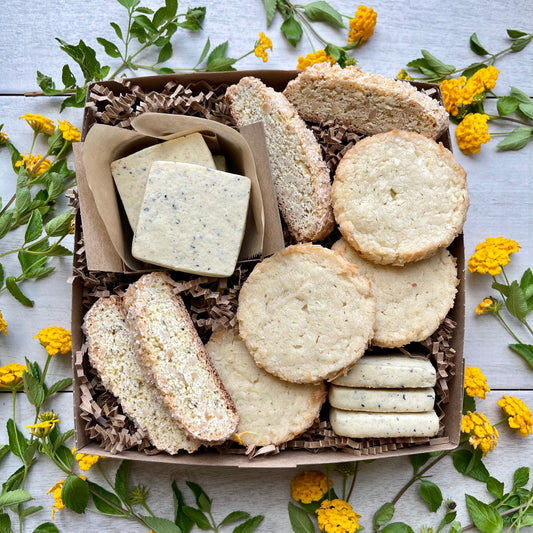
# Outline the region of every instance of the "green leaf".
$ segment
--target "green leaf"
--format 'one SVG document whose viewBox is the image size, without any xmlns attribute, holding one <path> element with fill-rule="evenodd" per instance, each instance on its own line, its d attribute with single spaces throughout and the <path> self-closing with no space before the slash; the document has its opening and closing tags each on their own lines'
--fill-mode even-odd
<svg viewBox="0 0 533 533">
<path fill-rule="evenodd" d="M 49 435 L 58 435 L 53 438 L 53 450 L 54 452 L 58 450 L 60 446 L 61 446 L 70 438 L 74 435 L 74 431 L 75 430 L 71 429 L 63 433 L 58 430 L 57 429 L 57 425 Z"/>
<path fill-rule="evenodd" d="M 120 51 L 116 45 L 112 42 L 106 39 L 99 37 L 96 39 L 98 43 L 104 47 L 104 52 L 105 50 L 106 54 L 113 58 L 117 58 L 121 57 L 121 55 Z"/>
<path fill-rule="evenodd" d="M 65 108 L 69 107 L 73 107 L 77 108 L 84 107 L 85 103 L 86 95 L 86 89 L 80 87 L 76 87 L 76 93 L 64 99 L 60 107 L 60 112 L 62 112 Z"/>
<path fill-rule="evenodd" d="M 47 76 L 38 71 L 37 70 L 36 80 L 39 87 L 40 87 L 44 94 L 49 96 L 54 95 L 61 94 L 61 90 L 57 90 L 55 87 L 55 84 L 50 76 Z"/>
<path fill-rule="evenodd" d="M 117 23 L 113 22 L 110 22 L 110 24 L 118 38 L 122 41 L 124 41 L 122 31 L 120 27 Z"/>
<path fill-rule="evenodd" d="M 207 58 L 208 63 L 217 59 L 221 59 L 225 58 L 228 44 L 228 41 L 226 41 L 213 48 L 213 49 L 209 55 L 208 60 Z"/>
<path fill-rule="evenodd" d="M 524 320 L 527 315 L 527 304 L 525 296 L 517 281 L 513 280 L 510 285 L 509 295 L 506 300 L 506 306 L 509 312 L 519 320 Z"/>
<path fill-rule="evenodd" d="M 196 8 L 189 8 L 186 14 L 186 18 L 185 22 L 180 23 L 179 25 L 184 28 L 194 32 L 198 32 L 202 27 L 202 23 L 205 17 L 206 9 L 205 7 L 198 7 Z"/>
<path fill-rule="evenodd" d="M 425 479 L 422 479 L 420 487 L 420 495 L 424 501 L 428 504 L 429 509 L 433 512 L 437 511 L 441 505 L 443 500 L 442 494 L 440 488 L 434 483 Z"/>
<path fill-rule="evenodd" d="M 526 32 L 518 31 L 520 30 L 507 29 L 507 33 L 509 37 L 514 39 L 517 38 L 527 35 L 527 33 Z"/>
<path fill-rule="evenodd" d="M 142 520 L 156 533 L 182 533 L 182 530 L 175 524 L 169 520 L 163 518 L 151 516 L 147 516 L 141 515 Z"/>
<path fill-rule="evenodd" d="M 464 449 L 465 450 L 460 449 L 453 452 L 452 451 L 453 463 L 456 469 L 461 473 L 484 483 L 486 483 L 490 476 L 488 471 L 482 461 L 482 454 L 478 451 L 474 452 Z"/>
<path fill-rule="evenodd" d="M 455 521 L 451 523 L 450 528 L 448 533 L 462 533 L 462 526 L 460 522 L 459 521 Z"/>
<path fill-rule="evenodd" d="M 520 286 L 525 295 L 526 299 L 528 299 L 533 296 L 533 273 L 531 268 L 527 268 L 524 272 L 521 278 L 520 282 Z"/>
<path fill-rule="evenodd" d="M 198 61 L 196 65 L 197 66 L 204 60 L 208 53 L 210 49 L 210 41 L 208 37 L 206 44 L 205 44 Z"/>
<path fill-rule="evenodd" d="M 0 513 L 0 533 L 12 533 L 11 522 L 9 515 L 5 513 Z"/>
<path fill-rule="evenodd" d="M 61 493 L 61 497 L 64 504 L 67 508 L 79 514 L 84 513 L 89 502 L 90 496 L 89 483 L 74 475 L 69 475 L 65 480 Z"/>
<path fill-rule="evenodd" d="M 498 149 L 503 150 L 518 150 L 526 146 L 533 136 L 533 128 L 525 126 L 520 126 L 516 128 L 500 142 L 497 146 Z"/>
<path fill-rule="evenodd" d="M 519 103 L 518 106 L 518 111 L 524 115 L 528 118 L 533 120 L 533 102 L 528 102 L 530 103 Z"/>
<path fill-rule="evenodd" d="M 31 495 L 27 491 L 20 489 L 10 491 L 6 492 L 0 496 L 0 509 L 7 506 L 16 505 L 33 499 Z"/>
<path fill-rule="evenodd" d="M 10 449 L 10 446 L 7 444 L 3 444 L 5 445 L 0 445 L 0 460 L 9 453 Z"/>
<path fill-rule="evenodd" d="M 488 55 L 489 53 L 480 43 L 479 41 L 476 33 L 473 33 L 470 37 L 470 47 L 472 51 L 478 55 L 482 56 L 484 55 Z"/>
<path fill-rule="evenodd" d="M 533 369 L 533 345 L 517 343 L 518 344 L 509 344 L 509 348 L 518 353 Z"/>
<path fill-rule="evenodd" d="M 314 525 L 306 511 L 289 501 L 288 506 L 288 510 L 290 522 L 294 533 L 314 533 L 315 529 Z"/>
<path fill-rule="evenodd" d="M 46 522 L 41 524 L 35 529 L 33 533 L 59 533 L 59 529 L 52 523 L 50 522 Z"/>
<path fill-rule="evenodd" d="M 127 9 L 129 10 L 135 8 L 140 2 L 140 0 L 116 0 Z"/>
<path fill-rule="evenodd" d="M 438 59 L 426 50 L 421 50 L 421 51 L 424 58 L 429 66 L 437 75 L 441 77 L 445 77 L 451 74 L 455 71 L 455 66 L 444 63 Z"/>
<path fill-rule="evenodd" d="M 522 50 L 528 45 L 532 38 L 531 36 L 527 37 L 523 37 L 518 39 L 514 41 L 513 42 L 511 46 L 511 51 L 513 52 L 517 52 Z"/>
<path fill-rule="evenodd" d="M 503 519 L 495 508 L 478 500 L 472 496 L 466 494 L 465 497 L 468 511 L 472 520 L 477 528 L 483 533 L 498 533 L 502 531 L 503 527 Z"/>
<path fill-rule="evenodd" d="M 411 463 L 413 467 L 413 475 L 416 475 L 421 467 L 430 459 L 431 455 L 428 453 L 421 453 L 423 454 L 419 454 L 411 455 L 409 458 Z"/>
<path fill-rule="evenodd" d="M 471 412 L 475 412 L 476 410 L 476 405 L 475 398 L 470 396 L 466 393 L 466 388 L 463 392 L 463 414 L 465 414 L 469 411 Z"/>
<path fill-rule="evenodd" d="M 149 15 L 153 14 L 154 12 L 153 10 L 147 7 L 142 6 L 135 9 L 136 14 L 137 13 L 141 13 Z"/>
<path fill-rule="evenodd" d="M 29 188 L 25 186 L 20 186 L 22 187 L 18 187 L 16 192 L 15 209 L 17 214 L 17 218 L 21 218 L 29 209 L 31 205 L 31 196 Z"/>
<path fill-rule="evenodd" d="M 177 12 L 178 4 L 177 0 L 165 0 L 165 5 L 169 19 L 171 19 L 175 17 Z"/>
<path fill-rule="evenodd" d="M 118 496 L 124 501 L 128 501 L 128 489 L 129 477 L 131 464 L 128 460 L 123 460 L 119 466 L 116 472 L 115 477 L 115 490 Z"/>
<path fill-rule="evenodd" d="M 72 378 L 65 378 L 56 382 L 49 387 L 47 393 L 47 397 L 51 396 L 51 395 L 68 387 L 72 384 Z"/>
<path fill-rule="evenodd" d="M 157 64 L 162 63 L 166 61 L 172 57 L 173 51 L 172 44 L 168 41 L 161 49 L 159 54 Z"/>
<path fill-rule="evenodd" d="M 525 93 L 519 89 L 515 87 L 511 86 L 511 96 L 514 96 L 519 102 L 524 103 L 531 103 L 532 99 Z"/>
<path fill-rule="evenodd" d="M 25 451 L 23 460 L 24 464 L 28 465 L 33 463 L 34 461 L 34 457 L 36 453 L 39 446 L 39 442 L 37 440 L 33 440 L 35 441 L 30 442 L 26 450 Z"/>
<path fill-rule="evenodd" d="M 157 33 L 157 28 L 155 27 L 147 16 L 143 14 L 139 15 L 134 16 L 134 19 L 137 24 L 145 30 L 146 30 L 149 35 L 156 35 Z"/>
<path fill-rule="evenodd" d="M 19 467 L 16 471 L 12 473 L 2 485 L 2 494 L 8 492 L 18 489 L 21 485 L 24 477 L 25 465 Z"/>
<path fill-rule="evenodd" d="M 245 522 L 239 525 L 233 529 L 233 533 L 251 533 L 256 530 L 259 525 L 261 524 L 265 516 L 259 515 L 249 519 Z"/>
<path fill-rule="evenodd" d="M 402 522 L 397 522 L 389 524 L 380 530 L 383 533 L 414 533 L 413 529 L 408 525 Z"/>
<path fill-rule="evenodd" d="M 45 231 L 48 236 L 53 237 L 60 237 L 65 235 L 69 232 L 74 216 L 73 211 L 67 211 L 55 217 L 48 222 L 45 226 Z"/>
<path fill-rule="evenodd" d="M 321 0 L 304 5 L 303 6 L 305 13 L 310 20 L 324 22 L 328 23 L 336 27 L 345 28 L 341 14 L 326 2 Z"/>
<path fill-rule="evenodd" d="M 22 304 L 27 307 L 33 307 L 34 302 L 24 295 L 17 284 L 15 277 L 11 276 L 6 279 L 6 286 L 9 292 Z"/>
<path fill-rule="evenodd" d="M 74 459 L 71 449 L 70 449 L 62 445 L 57 447 L 55 454 L 59 461 L 64 464 L 67 469 L 71 469 Z"/>
<path fill-rule="evenodd" d="M 10 211 L 6 211 L 1 215 L 0 216 L 0 239 L 4 237 L 10 229 L 13 218 L 13 211 L 9 210 Z"/>
<path fill-rule="evenodd" d="M 208 62 L 206 69 L 207 72 L 228 71 L 232 71 L 237 70 L 231 66 L 237 61 L 235 58 L 226 57 L 222 58 L 218 58 L 214 60 Z"/>
<path fill-rule="evenodd" d="M 246 512 L 240 511 L 234 511 L 236 512 L 232 512 L 225 517 L 219 525 L 221 526 L 245 519 L 249 518 L 250 514 Z"/>
<path fill-rule="evenodd" d="M 185 505 L 184 501 L 183 496 L 177 485 L 175 481 L 172 481 L 172 486 L 175 514 L 175 524 L 179 526 L 182 529 L 183 533 L 189 533 L 194 525 L 194 521 L 190 518 L 183 512 L 183 508 Z"/>
<path fill-rule="evenodd" d="M 516 110 L 518 106 L 518 101 L 515 97 L 511 96 L 504 96 L 497 99 L 497 105 L 498 113 L 502 116 L 508 115 Z"/>
<path fill-rule="evenodd" d="M 490 476 L 486 483 L 487 489 L 491 495 L 492 495 L 496 498 L 501 499 L 504 493 L 504 483 Z"/>
<path fill-rule="evenodd" d="M 79 66 L 84 76 L 85 82 L 101 79 L 100 76 L 101 66 L 97 59 L 95 50 L 85 44 L 81 39 L 77 45 L 70 44 L 58 38 L 55 39 L 60 43 L 60 48 L 71 57 Z"/>
<path fill-rule="evenodd" d="M 481 63 L 477 62 L 468 66 L 462 73 L 462 75 L 468 78 L 469 78 L 477 71 L 487 67 L 486 63 Z"/>
<path fill-rule="evenodd" d="M 43 509 L 43 506 L 30 506 L 23 509 L 22 516 L 25 517 L 29 516 Z"/>
<path fill-rule="evenodd" d="M 42 216 L 38 210 L 34 210 L 31 215 L 26 229 L 24 240 L 24 245 L 37 239 L 41 236 L 43 228 L 42 226 L 43 224 Z"/>
<path fill-rule="evenodd" d="M 373 521 L 374 529 L 391 521 L 394 515 L 395 508 L 392 503 L 388 502 L 381 506 L 375 513 L 373 517 Z"/>
<path fill-rule="evenodd" d="M 291 45 L 296 46 L 300 40 L 303 34 L 303 30 L 300 24 L 294 17 L 290 16 L 285 19 L 280 28 L 282 32 Z"/>
<path fill-rule="evenodd" d="M 28 372 L 24 371 L 23 374 L 24 387 L 26 392 L 27 397 L 29 402 L 36 407 L 40 407 L 45 399 L 45 391 L 43 386 L 40 381 Z"/>
<path fill-rule="evenodd" d="M 164 25 L 164 23 L 168 21 L 168 16 L 166 7 L 160 7 L 154 14 L 153 19 L 152 17 L 152 22 L 154 26 L 161 30 L 160 26 Z"/>
<path fill-rule="evenodd" d="M 277 10 L 277 0 L 263 0 L 264 7 L 265 7 L 267 26 L 268 27 L 270 26 Z"/>
<path fill-rule="evenodd" d="M 192 520 L 193 520 L 198 527 L 203 530 L 207 530 L 211 529 L 209 521 L 202 511 L 189 506 L 184 505 L 182 509 L 185 514 Z"/>
<path fill-rule="evenodd" d="M 74 87 L 76 84 L 76 79 L 70 68 L 68 64 L 63 65 L 62 74 L 62 81 L 63 85 L 67 88 Z M 60 136 L 61 135 L 61 131 L 59 131 Z"/>
<path fill-rule="evenodd" d="M 530 474 L 530 467 L 520 467 L 514 472 L 513 481 L 513 490 L 515 491 L 520 488 L 525 486 L 528 483 Z"/>
<path fill-rule="evenodd" d="M 210 512 L 211 508 L 211 501 L 203 489 L 197 484 L 193 482 L 187 481 L 186 483 L 187 485 L 193 493 L 195 497 L 196 502 L 200 510 L 206 512 Z"/>
<path fill-rule="evenodd" d="M 89 486 L 94 505 L 98 511 L 106 515 L 126 517 L 129 516 L 119 509 L 114 506 L 121 508 L 121 501 L 116 495 L 108 491 L 102 487 L 92 482 L 88 481 Z M 109 503 L 112 502 L 115 506 Z"/>
</svg>

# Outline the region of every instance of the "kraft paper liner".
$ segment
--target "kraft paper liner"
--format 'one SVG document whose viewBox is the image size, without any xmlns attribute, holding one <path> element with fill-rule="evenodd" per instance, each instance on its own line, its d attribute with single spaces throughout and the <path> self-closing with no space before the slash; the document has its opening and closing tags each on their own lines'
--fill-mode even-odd
<svg viewBox="0 0 533 533">
<path fill-rule="evenodd" d="M 262 197 L 256 173 L 254 157 L 246 140 L 232 128 L 200 118 L 150 113 L 146 113 L 135 120 L 132 125 L 137 131 L 97 124 L 92 127 L 86 137 L 83 149 L 83 164 L 85 176 L 97 210 L 106 232 L 116 252 L 126 267 L 132 271 L 145 271 L 155 267 L 134 258 L 131 253 L 131 243 L 133 232 L 121 210 L 110 167 L 113 161 L 154 144 L 159 140 L 165 141 L 193 133 L 201 133 L 212 152 L 226 154 L 235 166 L 229 170 L 235 173 L 247 176 L 251 181 L 251 193 L 245 232 L 238 259 L 248 259 L 260 256 L 263 250 L 264 218 Z"/>
</svg>

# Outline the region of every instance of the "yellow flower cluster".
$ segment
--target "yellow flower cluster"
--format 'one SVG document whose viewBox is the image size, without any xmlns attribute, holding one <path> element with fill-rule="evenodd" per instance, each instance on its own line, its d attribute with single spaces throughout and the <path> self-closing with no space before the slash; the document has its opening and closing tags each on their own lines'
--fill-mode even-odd
<svg viewBox="0 0 533 533">
<path fill-rule="evenodd" d="M 328 479 L 326 475 L 316 471 L 307 471 L 303 474 L 296 477 L 291 481 L 291 495 L 294 500 L 304 503 L 309 503 L 320 500 L 324 494 L 328 491 Z"/>
<path fill-rule="evenodd" d="M 40 422 L 32 425 L 26 426 L 26 429 L 30 429 L 33 435 L 38 438 L 43 438 L 47 436 L 53 429 L 55 425 L 61 422 L 57 417 L 55 413 L 51 411 L 47 411 L 42 413 L 39 417 Z"/>
<path fill-rule="evenodd" d="M 5 335 L 7 335 L 7 323 L 4 319 L 2 314 L 0 311 L 0 332 L 4 334 Z"/>
<path fill-rule="evenodd" d="M 76 449 L 75 446 L 72 450 L 73 456 L 75 453 L 75 460 L 78 462 L 80 470 L 87 471 L 94 465 L 99 461 L 100 457 L 96 455 L 86 454 L 80 453 L 76 453 Z"/>
<path fill-rule="evenodd" d="M 16 167 L 20 167 L 24 166 L 29 173 L 33 171 L 36 176 L 40 176 L 42 174 L 50 167 L 51 163 L 48 159 L 44 159 L 39 153 L 38 155 L 28 154 L 28 156 L 21 154 L 21 159 L 16 162 L 15 165 Z"/>
<path fill-rule="evenodd" d="M 514 429 L 518 429 L 521 436 L 526 437 L 531 433 L 533 433 L 533 417 L 531 411 L 523 401 L 513 397 L 504 396 L 496 403 L 501 407 L 508 416 L 508 422 L 510 427 Z"/>
<path fill-rule="evenodd" d="M 62 133 L 63 139 L 67 141 L 78 142 L 80 141 L 81 135 L 80 131 L 74 126 L 66 120 L 64 121 L 58 120 L 58 128 Z"/>
<path fill-rule="evenodd" d="M 467 395 L 471 397 L 478 397 L 484 400 L 487 392 L 490 392 L 490 388 L 488 387 L 486 378 L 479 368 L 475 367 L 465 366 L 464 388 Z"/>
<path fill-rule="evenodd" d="M 349 503 L 343 500 L 337 499 L 332 500 L 324 500 L 321 505 L 316 511 L 319 529 L 328 533 L 354 533 L 360 528 L 358 520 L 361 516 L 353 511 L 353 509 Z"/>
<path fill-rule="evenodd" d="M 319 50 L 315 53 L 308 53 L 305 57 L 301 56 L 298 59 L 297 70 L 304 70 L 309 67 L 317 63 L 328 62 L 332 65 L 336 63 L 336 60 L 331 56 L 326 53 L 325 50 Z"/>
<path fill-rule="evenodd" d="M 28 370 L 27 369 L 26 365 L 16 364 L 15 363 L 6 365 L 0 368 L 0 388 L 3 388 L 12 390 L 16 390 L 22 387 L 23 383 L 23 372 Z"/>
<path fill-rule="evenodd" d="M 66 354 L 71 351 L 71 336 L 70 332 L 61 327 L 52 326 L 40 330 L 38 334 L 33 336 L 33 338 L 37 338 L 44 347 L 49 355 L 55 355 L 59 353 Z"/>
<path fill-rule="evenodd" d="M 398 73 L 396 77 L 397 79 L 402 80 L 412 80 L 412 77 L 408 75 L 407 71 L 405 69 L 401 69 Z"/>
<path fill-rule="evenodd" d="M 507 265 L 510 261 L 510 254 L 518 252 L 520 247 L 517 241 L 500 237 L 495 238 L 489 237 L 484 242 L 477 245 L 474 253 L 468 262 L 468 269 L 470 273 L 476 272 L 482 274 L 488 273 L 495 276 L 501 273 L 501 267 Z"/>
<path fill-rule="evenodd" d="M 350 28 L 348 38 L 348 43 L 350 44 L 356 42 L 361 38 L 361 43 L 369 39 L 373 34 L 377 19 L 377 14 L 373 9 L 363 5 L 359 5 L 354 17 L 350 20 L 349 24 Z"/>
<path fill-rule="evenodd" d="M 483 456 L 486 456 L 489 451 L 492 451 L 497 444 L 497 439 L 499 436 L 497 429 L 493 426 L 490 423 L 486 416 L 481 413 L 473 413 L 469 411 L 463 416 L 461 424 L 461 430 L 463 433 L 470 434 L 469 442 L 476 450 L 479 446 L 482 451 Z"/>
<path fill-rule="evenodd" d="M 458 125 L 455 132 L 457 143 L 462 152 L 466 155 L 479 152 L 481 148 L 481 144 L 488 142 L 491 138 L 488 129 L 488 125 L 489 115 L 478 113 L 468 113 L 465 117 Z"/>
<path fill-rule="evenodd" d="M 485 312 L 490 311 L 491 306 L 492 307 L 493 303 L 492 299 L 488 298 L 485 298 L 484 300 L 477 305 L 475 312 L 479 315 L 483 314 Z"/>
<path fill-rule="evenodd" d="M 273 50 L 272 42 L 262 31 L 259 35 L 259 40 L 256 42 L 254 52 L 256 57 L 261 57 L 264 63 L 268 61 L 268 56 L 267 49 Z"/>
<path fill-rule="evenodd" d="M 55 513 L 65 507 L 61 497 L 61 493 L 65 480 L 62 480 L 57 483 L 50 489 L 46 492 L 48 494 L 52 493 L 52 497 L 53 497 L 55 501 L 51 508 L 51 517 L 53 521 L 54 519 Z"/>
<path fill-rule="evenodd" d="M 0 131 L 0 146 L 3 145 L 7 144 L 9 141 L 9 136 L 4 132 Z"/>
<path fill-rule="evenodd" d="M 36 133 L 44 133 L 48 135 L 52 135 L 55 130 L 55 126 L 52 120 L 45 117 L 39 114 L 26 113 L 18 118 L 24 119 Z"/>
<path fill-rule="evenodd" d="M 453 116 L 457 115 L 461 106 L 470 105 L 476 96 L 495 87 L 497 78 L 500 71 L 491 65 L 491 66 L 477 70 L 468 80 L 465 76 L 444 80 L 440 83 L 443 100 L 447 111 Z"/>
</svg>

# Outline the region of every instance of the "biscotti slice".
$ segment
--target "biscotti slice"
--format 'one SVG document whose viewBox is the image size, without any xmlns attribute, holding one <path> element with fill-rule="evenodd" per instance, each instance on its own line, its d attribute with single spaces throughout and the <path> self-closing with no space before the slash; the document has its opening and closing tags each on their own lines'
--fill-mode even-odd
<svg viewBox="0 0 533 533">
<path fill-rule="evenodd" d="M 152 163 L 156 161 L 168 161 L 190 163 L 206 166 L 215 169 L 215 164 L 210 151 L 201 134 L 195 133 L 154 145 L 134 153 L 111 163 L 111 171 L 128 219 L 133 230 L 136 230 L 137 224 L 149 171 Z"/>
<path fill-rule="evenodd" d="M 323 160 L 320 148 L 313 134 L 306 126 L 293 107 L 282 94 L 267 86 L 260 80 L 254 77 L 244 77 L 235 85 L 228 87 L 226 95 L 232 115 L 239 127 L 261 121 L 264 127 L 271 171 L 280 212 L 292 236 L 299 241 L 317 241 L 323 239 L 333 230 L 334 220 L 331 205 L 329 172 Z"/>
<path fill-rule="evenodd" d="M 397 129 L 413 131 L 435 140 L 448 129 L 449 120 L 447 110 L 437 100 L 418 90 L 406 81 L 393 80 L 378 74 L 363 72 L 356 66 L 339 67 L 337 64 L 331 65 L 327 62 L 314 65 L 302 71 L 297 78 L 289 82 L 283 93 L 305 121 L 322 122 L 333 119 L 349 130 L 369 135 Z"/>
<path fill-rule="evenodd" d="M 251 182 L 248 177 L 186 163 L 157 161 L 153 163 L 148 176 L 141 209 L 132 245 L 132 255 L 143 261 L 179 271 L 217 277 L 229 277 L 234 271 L 243 239 L 250 194 Z"/>
<path fill-rule="evenodd" d="M 433 388 L 394 389 L 385 389 L 353 388 L 334 385 L 330 385 L 328 392 L 328 400 L 331 406 L 339 409 L 351 411 L 376 412 L 425 412 L 430 411 L 434 408 L 435 394 Z"/>
<path fill-rule="evenodd" d="M 225 386 L 235 403 L 240 419 L 237 435 L 244 446 L 256 446 L 277 445 L 292 439 L 306 430 L 319 416 L 326 394 L 325 384 L 296 384 L 280 380 L 257 366 L 239 336 L 231 331 L 219 330 L 211 336 L 206 348 Z"/>
<path fill-rule="evenodd" d="M 377 310 L 372 345 L 390 348 L 399 347 L 409 343 L 422 341 L 434 333 L 453 305 L 459 281 L 457 277 L 456 260 L 445 248 L 441 248 L 433 257 L 413 263 L 408 263 L 402 267 L 376 264 L 361 257 L 342 237 L 331 248 L 359 267 L 360 273 L 370 280 Z"/>
<path fill-rule="evenodd" d="M 375 303 L 367 278 L 360 275 L 357 267 L 347 261 L 338 254 L 322 246 L 306 243 L 290 246 L 257 264 L 240 291 L 237 315 L 239 326 L 239 332 L 252 356 L 259 366 L 282 379 L 297 383 L 311 383 L 334 378 L 354 365 L 363 354 L 372 337 L 375 318 Z"/>
<path fill-rule="evenodd" d="M 329 417 L 333 431 L 338 435 L 353 438 L 384 438 L 407 437 L 431 437 L 437 435 L 439 427 L 439 420 L 437 415 L 434 411 L 419 413 L 370 413 L 342 410 L 331 407 Z"/>
<path fill-rule="evenodd" d="M 434 387 L 436 383 L 436 371 L 431 362 L 423 357 L 412 357 L 399 353 L 387 355 L 364 355 L 348 373 L 335 379 L 331 384 L 348 387 L 387 388 L 415 388 Z"/>
<path fill-rule="evenodd" d="M 439 248 L 447 247 L 462 230 L 469 204 L 465 171 L 454 158 L 452 153 L 442 145 L 417 133 L 397 130 L 364 138 L 347 151 L 337 168 L 332 189 L 332 199 L 336 221 L 343 236 L 364 258 L 377 263 L 401 266 L 408 262 L 420 260 L 434 255 Z"/>
<path fill-rule="evenodd" d="M 163 271 L 143 275 L 137 282 L 130 285 L 123 298 L 125 308 L 127 312 L 127 323 L 133 333 L 136 348 L 143 368 L 150 373 L 161 395 L 162 400 L 185 431 L 198 440 L 209 443 L 219 443 L 227 439 L 235 432 L 239 419 L 233 402 L 224 387 L 197 333 L 181 297 L 174 294 L 171 278 Z"/>
<path fill-rule="evenodd" d="M 97 371 L 105 387 L 117 397 L 125 414 L 147 432 L 150 442 L 159 450 L 174 454 L 181 450 L 192 452 L 198 449 L 200 442 L 193 439 L 181 429 L 171 415 L 169 409 L 162 403 L 154 385 L 148 378 L 138 362 L 132 337 L 125 323 L 126 315 L 119 297 L 100 298 L 84 316 L 83 330 L 87 338 L 89 361 Z"/>
</svg>

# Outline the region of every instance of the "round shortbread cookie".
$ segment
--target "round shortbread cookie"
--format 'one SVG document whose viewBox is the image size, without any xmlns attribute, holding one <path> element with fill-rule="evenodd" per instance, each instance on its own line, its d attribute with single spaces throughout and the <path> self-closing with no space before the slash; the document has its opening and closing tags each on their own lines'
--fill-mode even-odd
<svg viewBox="0 0 533 533">
<path fill-rule="evenodd" d="M 359 267 L 360 273 L 369 278 L 376 303 L 376 320 L 372 345 L 389 348 L 399 347 L 409 343 L 422 341 L 434 333 L 453 305 L 458 283 L 455 258 L 444 248 L 439 249 L 433 257 L 413 263 L 409 263 L 402 267 L 376 264 L 361 257 L 344 239 L 340 239 L 331 247 L 346 259 Z"/>
<path fill-rule="evenodd" d="M 344 259 L 340 254 L 321 246 L 305 243 L 288 247 L 263 261 L 256 266 L 241 289 L 237 316 L 239 322 L 240 334 L 256 363 L 267 371 L 285 380 L 297 383 L 310 383 L 333 378 L 350 368 L 362 356 L 372 337 L 375 317 L 375 302 L 372 296 L 368 279 L 358 273 L 358 268 Z"/>
<path fill-rule="evenodd" d="M 315 384 L 296 384 L 281 380 L 258 367 L 249 353 L 244 343 L 237 334 L 231 331 L 219 330 L 212 335 L 206 347 L 218 373 L 235 404 L 240 418 L 236 434 L 245 446 L 264 446 L 272 444 L 277 445 L 292 439 L 306 430 L 319 416 L 321 407 L 326 397 L 325 383 Z"/>
<path fill-rule="evenodd" d="M 408 262 L 420 260 L 434 255 L 439 248 L 447 247 L 462 230 L 469 203 L 465 172 L 448 149 L 432 140 L 413 132 L 396 130 L 364 138 L 348 151 L 338 165 L 332 189 L 332 198 L 335 217 L 341 232 L 348 242 L 367 259 L 380 264 L 402 265 Z"/>
</svg>

